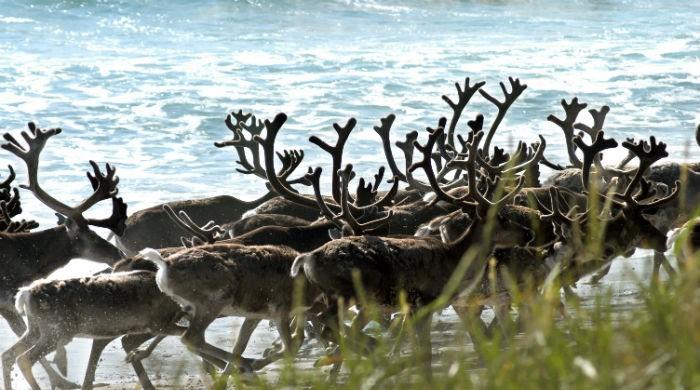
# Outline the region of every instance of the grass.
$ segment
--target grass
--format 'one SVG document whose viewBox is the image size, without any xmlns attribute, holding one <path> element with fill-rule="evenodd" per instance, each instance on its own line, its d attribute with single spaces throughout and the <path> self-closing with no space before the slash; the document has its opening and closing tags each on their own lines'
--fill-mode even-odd
<svg viewBox="0 0 700 390">
<path fill-rule="evenodd" d="M 290 360 L 285 361 L 279 377 L 270 379 L 263 375 L 253 380 L 244 380 L 235 374 L 228 382 L 228 386 L 268 389 L 281 388 L 297 388 L 324 389 L 329 387 L 355 389 L 392 388 L 430 388 L 434 389 L 479 388 L 519 389 L 525 386 L 529 388 L 568 388 L 572 389 L 609 388 L 637 389 L 660 388 L 700 388 L 700 271 L 694 262 L 684 265 L 678 276 L 670 280 L 649 285 L 648 281 L 637 280 L 640 303 L 622 312 L 611 307 L 611 293 L 602 293 L 585 306 L 576 300 L 568 300 L 565 318 L 559 314 L 559 286 L 552 285 L 540 295 L 517 298 L 518 312 L 528 314 L 522 316 L 522 332 L 496 333 L 492 339 L 477 331 L 475 337 L 478 351 L 474 350 L 465 329 L 456 333 L 453 349 L 434 355 L 433 380 L 429 383 L 418 368 L 420 364 L 413 355 L 415 338 L 410 324 L 405 330 L 407 342 L 400 357 L 391 357 L 389 353 L 394 341 L 383 330 L 378 345 L 369 356 L 361 356 L 349 350 L 350 335 L 346 335 L 342 343 L 345 357 L 343 370 L 336 384 L 328 384 L 328 369 L 300 370 Z M 217 388 L 225 388 L 224 381 L 219 380 Z"/>
<path fill-rule="evenodd" d="M 592 301 L 583 303 L 574 298 L 566 299 L 564 315 L 561 309 L 562 295 L 555 279 L 548 281 L 537 295 L 511 287 L 515 308 L 512 313 L 518 315 L 518 330 L 510 323 L 505 332 L 495 332 L 489 336 L 480 328 L 464 324 L 457 331 L 447 351 L 433 352 L 432 380 L 427 380 L 418 357 L 414 325 L 418 319 L 432 311 L 438 311 L 446 306 L 452 291 L 457 288 L 468 263 L 476 256 L 476 249 L 466 253 L 462 263 L 446 286 L 443 296 L 423 310 L 413 313 L 399 333 L 401 316 L 386 328 L 374 326 L 377 343 L 370 354 L 358 354 L 351 346 L 361 342 L 352 334 L 342 334 L 340 344 L 344 366 L 336 382 L 329 382 L 328 368 L 300 369 L 291 357 L 284 361 L 279 377 L 263 376 L 250 380 L 234 374 L 229 380 L 219 377 L 214 388 L 239 387 L 267 389 L 288 388 L 324 389 L 329 388 L 366 389 L 382 388 L 419 389 L 491 388 L 506 389 L 534 388 L 543 389 L 597 389 L 700 388 L 700 258 L 682 265 L 676 277 L 650 284 L 648 280 L 637 280 L 638 304 L 621 309 L 614 307 L 611 293 L 602 288 Z M 596 225 L 593 232 L 586 232 L 586 247 L 600 252 L 605 227 Z M 392 355 L 396 333 L 403 334 L 404 345 L 399 354 Z M 364 300 L 360 285 L 356 287 L 360 301 Z M 378 321 L 378 310 L 369 310 Z M 364 301 L 363 305 L 371 308 L 373 303 Z M 408 313 L 407 306 L 402 305 L 403 314 Z"/>
</svg>

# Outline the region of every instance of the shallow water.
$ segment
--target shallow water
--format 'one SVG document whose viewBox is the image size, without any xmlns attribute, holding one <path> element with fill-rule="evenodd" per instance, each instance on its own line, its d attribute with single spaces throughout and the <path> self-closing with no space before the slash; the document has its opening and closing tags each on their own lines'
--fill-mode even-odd
<svg viewBox="0 0 700 390">
<path fill-rule="evenodd" d="M 468 77 L 487 81 L 485 89 L 499 98 L 498 82 L 517 76 L 529 86 L 504 121 L 496 140 L 507 146 L 512 138 L 534 141 L 539 133 L 548 139 L 547 157 L 564 163 L 564 147 L 559 129 L 544 119 L 551 113 L 563 116 L 559 101 L 575 96 L 595 107 L 611 105 L 605 129 L 618 138 L 655 134 L 668 143 L 673 159 L 692 159 L 700 156 L 692 140 L 694 128 L 700 120 L 700 2 L 661 1 L 439 1 L 435 2 L 347 1 L 316 2 L 301 0 L 281 2 L 183 1 L 0 1 L 0 131 L 18 133 L 30 119 L 42 127 L 62 127 L 64 132 L 50 141 L 42 156 L 42 185 L 59 199 L 75 204 L 90 192 L 84 173 L 89 159 L 116 164 L 121 179 L 120 191 L 132 211 L 168 200 L 226 194 L 252 199 L 265 189 L 261 180 L 235 173 L 235 153 L 214 148 L 212 143 L 230 136 L 222 121 L 230 110 L 245 109 L 267 119 L 284 110 L 291 118 L 280 133 L 279 147 L 305 148 L 307 165 L 323 166 L 328 180 L 328 157 L 306 141 L 312 133 L 333 141 L 332 123 L 357 117 L 359 123 L 344 152 L 360 174 L 368 175 L 384 162 L 379 139 L 371 129 L 385 114 L 397 113 L 393 140 L 401 139 L 405 132 L 435 125 L 437 118 L 451 114 L 440 95 L 455 96 L 453 83 Z M 23 191 L 24 212 L 46 227 L 56 223 L 52 213 Z M 490 119 L 496 110 L 478 95 L 464 114 L 467 119 L 482 111 Z M 97 267 L 75 261 L 62 275 L 88 274 Z M 18 182 L 26 181 L 21 164 L 12 155 L 1 153 L 0 167 L 11 162 L 19 172 Z M 111 365 L 107 372 L 121 372 L 130 381 L 128 366 L 123 372 L 116 353 L 105 358 Z M 0 349 L 13 339 L 2 322 Z M 96 214 L 109 212 L 106 204 Z"/>
</svg>

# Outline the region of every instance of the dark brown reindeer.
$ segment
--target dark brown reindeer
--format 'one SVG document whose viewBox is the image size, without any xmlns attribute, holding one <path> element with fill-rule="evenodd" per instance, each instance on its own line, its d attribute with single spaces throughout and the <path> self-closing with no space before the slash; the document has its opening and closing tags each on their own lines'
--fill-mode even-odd
<svg viewBox="0 0 700 390">
<path fill-rule="evenodd" d="M 32 220 L 27 221 L 23 219 L 18 221 L 13 221 L 13 218 L 22 213 L 19 190 L 10 185 L 16 177 L 13 167 L 8 164 L 9 175 L 0 185 L 0 232 L 9 233 L 27 232 L 38 227 L 38 223 Z"/>
<path fill-rule="evenodd" d="M 28 146 L 26 150 L 11 134 L 5 134 L 6 143 L 1 146 L 26 162 L 29 182 L 24 188 L 29 190 L 44 204 L 67 217 L 64 223 L 56 227 L 38 232 L 0 233 L 0 262 L 3 272 L 0 282 L 0 313 L 8 322 L 13 332 L 19 336 L 25 332 L 26 325 L 14 306 L 14 296 L 20 287 L 45 276 L 65 265 L 73 258 L 84 258 L 109 264 L 114 263 L 122 257 L 121 252 L 90 229 L 89 225 L 109 228 L 116 233 L 120 233 L 125 215 L 126 205 L 116 196 L 118 179 L 113 168 L 107 165 L 107 174 L 103 176 L 96 163 L 91 162 L 95 176 L 88 175 L 93 185 L 94 193 L 75 207 L 70 207 L 55 199 L 41 188 L 38 181 L 39 156 L 49 138 L 60 133 L 60 129 L 39 130 L 33 123 L 29 123 L 29 132 L 21 132 Z M 99 220 L 84 217 L 83 213 L 100 201 L 112 197 L 113 205 L 113 213 L 110 218 Z M 62 378 L 42 359 L 42 364 L 49 374 L 52 384 L 71 387 L 75 385 Z"/>
<path fill-rule="evenodd" d="M 456 240 L 446 243 L 431 237 L 411 237 L 395 238 L 364 235 L 348 237 L 332 241 L 313 251 L 299 256 L 292 267 L 292 276 L 302 273 L 330 299 L 344 298 L 347 302 L 358 302 L 353 274 L 358 272 L 361 285 L 369 301 L 374 302 L 387 310 L 395 310 L 398 304 L 400 291 L 406 291 L 409 305 L 415 309 L 429 304 L 441 294 L 445 285 L 466 252 L 470 250 L 476 251 L 476 255 L 464 274 L 465 285 L 481 276 L 492 248 L 500 246 L 524 245 L 532 239 L 532 232 L 527 228 L 513 224 L 493 241 L 485 233 L 487 226 L 484 219 L 476 218 L 471 226 Z M 460 207 L 469 210 L 479 209 L 482 217 L 490 210 L 498 210 L 504 204 L 509 202 L 522 186 L 522 180 L 512 191 L 497 202 L 487 201 L 478 191 L 476 185 L 475 161 L 476 147 L 484 133 L 479 132 L 474 137 L 466 165 L 470 193 L 458 200 Z M 429 372 L 431 348 L 430 343 L 430 322 L 433 315 L 429 314 L 419 320 L 417 326 L 420 348 L 419 352 L 424 358 Z M 361 308 L 353 327 L 359 331 L 369 319 Z M 329 327 L 337 326 L 334 322 L 336 308 L 332 306 L 327 315 Z M 438 128 L 433 134 L 435 139 L 441 135 L 443 128 Z M 414 169 L 425 163 L 421 161 Z"/>
<path fill-rule="evenodd" d="M 126 219 L 124 233 L 116 238 L 118 245 L 129 254 L 134 254 L 145 247 L 162 248 L 180 245 L 180 230 L 171 224 L 169 218 L 162 209 L 163 203 L 135 212 Z M 215 220 L 222 224 L 239 220 L 248 211 L 257 207 L 276 196 L 275 192 L 269 192 L 260 198 L 250 201 L 244 201 L 232 196 L 224 195 L 199 199 L 175 201 L 165 203 L 171 208 L 185 211 L 200 223 L 210 220 Z M 244 173 L 252 173 L 256 163 L 259 167 L 257 154 L 252 165 L 246 158 L 245 149 L 246 144 L 241 145 L 241 139 L 246 140 L 242 135 L 242 128 L 254 132 L 255 117 L 251 126 L 245 124 L 252 115 L 239 112 L 233 112 L 226 117 L 225 124 L 233 131 L 235 136 L 234 140 L 216 143 L 217 148 L 229 145 L 235 145 L 240 150 L 239 157 Z"/>
<path fill-rule="evenodd" d="M 576 225 L 576 231 L 585 232 L 590 236 L 597 234 L 591 226 L 595 225 L 604 232 L 600 237 L 603 244 L 598 253 L 591 253 L 591 247 L 586 247 L 580 242 L 576 243 L 577 260 L 570 262 L 570 266 L 589 263 L 592 258 L 602 261 L 609 266 L 609 262 L 615 257 L 629 253 L 634 248 L 652 249 L 661 254 L 666 250 L 666 234 L 655 227 L 647 218 L 678 197 L 679 183 L 675 184 L 670 194 L 654 199 L 655 193 L 642 177 L 651 165 L 668 155 L 665 144 L 656 142 L 655 137 L 651 137 L 649 142 L 641 141 L 637 143 L 626 141 L 621 145 L 636 155 L 640 161 L 637 171 L 626 187 L 623 193 L 612 192 L 612 196 L 591 187 L 590 178 L 591 165 L 596 155 L 606 149 L 616 147 L 618 143 L 612 139 L 604 139 L 604 131 L 599 131 L 591 145 L 586 145 L 580 136 L 573 140 L 582 151 L 584 156 L 582 171 L 583 186 L 589 191 L 594 191 L 593 201 L 598 202 L 598 207 L 589 207 L 584 213 L 569 221 L 569 225 Z M 590 210 L 599 210 L 607 201 L 613 213 L 611 217 L 592 215 Z M 589 273 L 590 264 L 587 265 L 581 275 Z M 593 225 L 594 218 L 599 219 Z M 556 212 L 556 206 L 551 210 Z M 605 270 L 599 276 L 605 274 Z M 583 240 L 579 238 L 574 241 Z"/>
</svg>

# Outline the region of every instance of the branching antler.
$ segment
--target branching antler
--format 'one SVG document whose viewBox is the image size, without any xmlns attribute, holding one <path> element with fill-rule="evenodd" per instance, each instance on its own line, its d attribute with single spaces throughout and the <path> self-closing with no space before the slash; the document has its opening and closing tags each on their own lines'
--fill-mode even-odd
<svg viewBox="0 0 700 390">
<path fill-rule="evenodd" d="M 573 142 L 574 134 L 574 124 L 579 114 L 588 105 L 584 103 L 578 104 L 578 98 L 574 97 L 570 103 L 567 103 L 565 99 L 562 99 L 561 104 L 564 109 L 566 117 L 563 120 L 553 115 L 548 115 L 547 120 L 556 124 L 563 130 L 570 162 L 575 167 L 580 168 L 582 164 L 576 155 Z"/>
<path fill-rule="evenodd" d="M 282 163 L 282 167 L 278 175 L 279 179 L 288 185 L 290 184 L 305 183 L 303 176 L 299 178 L 289 181 L 287 180 L 292 173 L 298 168 L 303 160 L 304 156 L 304 151 L 301 149 L 297 150 L 284 150 L 283 153 L 276 153 L 278 157 Z"/>
<path fill-rule="evenodd" d="M 414 147 L 423 155 L 422 159 L 414 163 L 409 167 L 408 172 L 412 172 L 419 168 L 423 169 L 430 184 L 430 187 L 436 196 L 436 200 L 442 200 L 450 203 L 462 208 L 474 209 L 477 204 L 467 201 L 470 197 L 469 193 L 461 197 L 457 198 L 450 195 L 441 187 L 433 168 L 431 158 L 433 149 L 438 139 L 444 132 L 444 127 L 438 127 L 435 129 L 428 128 L 429 137 L 425 145 L 421 145 L 416 139 L 413 143 Z M 469 157 L 473 159 L 473 157 L 470 153 Z"/>
<path fill-rule="evenodd" d="M 342 163 L 343 150 L 346 142 L 357 123 L 355 118 L 350 118 L 344 127 L 334 122 L 333 127 L 338 135 L 338 138 L 335 146 L 331 146 L 316 136 L 311 136 L 309 139 L 310 142 L 318 146 L 332 156 L 332 168 L 334 173 L 340 170 Z M 335 174 L 332 179 L 333 198 L 336 202 L 340 202 L 340 193 L 339 178 Z"/>
<path fill-rule="evenodd" d="M 0 184 L 0 190 L 8 190 L 11 188 L 11 184 L 14 180 L 16 177 L 15 171 L 11 165 L 7 165 L 10 173 L 6 179 L 2 182 Z"/>
<path fill-rule="evenodd" d="M 211 244 L 224 238 L 225 238 L 226 232 L 218 225 L 214 221 L 210 221 L 203 226 L 198 226 L 189 216 L 186 212 L 182 210 L 177 214 L 169 205 L 165 204 L 161 207 L 175 224 L 181 228 L 186 232 L 195 235 L 191 238 L 181 237 L 182 245 L 188 248 L 194 246 L 206 244 Z"/>
<path fill-rule="evenodd" d="M 364 178 L 360 178 L 356 192 L 354 204 L 357 207 L 361 207 L 366 206 L 372 203 L 376 197 L 378 188 L 384 174 L 385 168 L 381 166 L 378 172 L 374 177 L 375 177 L 374 183 L 370 181 L 366 183 Z"/>
<path fill-rule="evenodd" d="M 521 84 L 519 79 L 510 77 L 509 78 L 509 82 L 512 90 L 509 93 L 503 81 L 499 83 L 504 96 L 504 101 L 502 102 L 498 100 L 483 90 L 479 90 L 483 97 L 488 100 L 497 107 L 498 113 L 491 126 L 484 142 L 483 150 L 488 153 L 492 139 L 497 129 L 510 107 L 528 86 L 525 84 Z"/>
<path fill-rule="evenodd" d="M 638 212 L 643 212 L 654 209 L 673 200 L 678 194 L 680 182 L 676 182 L 670 194 L 665 197 L 661 198 L 649 203 L 641 204 L 640 200 L 649 196 L 648 192 L 642 184 L 640 193 L 636 198 L 633 195 L 636 188 L 642 181 L 643 176 L 650 166 L 659 160 L 668 156 L 666 149 L 666 144 L 662 142 L 657 143 L 655 137 L 651 136 L 648 143 L 642 140 L 637 143 L 629 141 L 622 142 L 622 145 L 631 152 L 635 154 L 640 160 L 638 169 L 634 177 L 628 185 L 625 191 L 621 196 L 616 194 L 616 196 L 622 199 L 627 204 L 628 208 L 633 208 Z"/>
<path fill-rule="evenodd" d="M 354 217 L 350 208 L 349 183 L 354 176 L 352 164 L 347 164 L 345 168 L 337 173 L 340 178 L 341 190 L 341 210 L 338 214 L 333 212 L 321 194 L 320 185 L 320 177 L 322 170 L 319 166 L 314 170 L 309 169 L 309 171 L 306 175 L 306 179 L 311 182 L 314 190 L 315 198 L 324 217 L 335 224 L 341 230 L 349 230 L 352 235 L 359 235 L 378 228 L 384 224 L 392 215 L 393 211 L 389 211 L 386 216 L 363 223 L 361 223 Z"/>
<path fill-rule="evenodd" d="M 463 90 L 458 82 L 455 83 L 458 98 L 456 103 L 451 100 L 448 96 L 443 95 L 442 98 L 450 107 L 453 111 L 453 113 L 447 134 L 447 144 L 454 149 L 455 144 L 454 141 L 454 133 L 458 122 L 464 109 L 467 105 L 473 96 L 486 83 L 482 81 L 470 86 L 470 78 L 466 77 Z"/>
<path fill-rule="evenodd" d="M 585 144 L 581 136 L 577 136 L 573 139 L 573 143 L 582 151 L 584 157 L 584 161 L 582 165 L 582 173 L 581 177 L 584 188 L 589 189 L 589 184 L 590 168 L 597 155 L 604 150 L 617 147 L 618 143 L 613 139 L 605 139 L 603 130 L 597 132 L 593 142 L 590 146 Z"/>
<path fill-rule="evenodd" d="M 390 140 L 390 130 L 396 118 L 394 114 L 390 114 L 386 117 L 380 119 L 380 126 L 374 126 L 373 129 L 380 137 L 382 141 L 383 148 L 386 158 L 388 164 L 393 176 L 397 177 L 398 179 L 408 183 L 406 175 L 398 169 L 394 158 Z"/>
<path fill-rule="evenodd" d="M 90 161 L 94 173 L 92 177 L 88 172 L 88 177 L 95 187 L 92 194 L 75 207 L 71 207 L 57 200 L 43 190 L 38 182 L 38 168 L 40 154 L 49 138 L 60 133 L 60 128 L 44 130 L 40 129 L 32 122 L 28 123 L 29 132 L 24 131 L 20 133 L 27 144 L 26 150 L 9 132 L 3 135 L 8 142 L 2 145 L 2 148 L 9 151 L 24 161 L 26 165 L 29 184 L 20 187 L 31 191 L 41 202 L 55 211 L 71 218 L 81 225 L 86 225 L 90 222 L 84 218 L 83 213 L 100 201 L 116 196 L 118 191 L 117 186 L 119 178 L 115 175 L 116 171 L 110 164 L 106 164 L 106 174 L 102 173 L 96 162 Z"/>
<path fill-rule="evenodd" d="M 228 146 L 234 146 L 239 157 L 237 163 L 242 167 L 235 170 L 244 174 L 253 174 L 264 179 L 266 178 L 264 169 L 260 166 L 259 145 L 253 138 L 257 135 L 260 135 L 265 128 L 263 122 L 250 113 L 245 114 L 240 110 L 237 112 L 232 112 L 226 117 L 225 122 L 226 126 L 234 133 L 234 139 L 221 142 L 215 142 L 214 145 L 220 148 Z M 250 151 L 253 160 L 250 162 L 247 157 L 246 150 Z M 250 133 L 250 139 L 246 138 L 244 131 Z M 250 125 L 246 124 L 249 119 L 252 119 Z"/>
<path fill-rule="evenodd" d="M 317 202 L 313 199 L 304 196 L 297 193 L 288 187 L 275 172 L 274 163 L 274 144 L 278 133 L 282 126 L 287 121 L 287 117 L 285 113 L 280 113 L 275 116 L 274 121 L 265 120 L 266 132 L 266 138 L 256 135 L 254 139 L 263 146 L 265 168 L 269 184 L 273 190 L 285 198 L 293 202 L 307 207 L 314 208 L 318 207 Z M 391 189 L 380 199 L 374 203 L 365 207 L 357 208 L 350 206 L 353 211 L 360 211 L 374 207 L 381 208 L 390 205 L 398 190 L 399 181 L 395 178 Z M 337 203 L 327 205 L 332 211 L 339 212 L 341 208 Z"/>
</svg>

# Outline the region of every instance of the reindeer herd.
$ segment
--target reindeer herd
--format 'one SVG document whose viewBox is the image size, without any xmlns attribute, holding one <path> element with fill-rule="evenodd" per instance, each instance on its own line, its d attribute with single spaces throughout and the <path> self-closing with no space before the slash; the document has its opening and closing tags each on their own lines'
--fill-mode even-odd
<svg viewBox="0 0 700 390">
<path fill-rule="evenodd" d="M 545 158 L 546 141 L 541 135 L 536 143 L 521 142 L 511 153 L 490 144 L 505 115 L 527 86 L 510 77 L 510 90 L 501 82 L 502 102 L 467 78 L 463 86 L 457 83 L 457 101 L 442 96 L 452 110 L 451 119 L 441 118 L 422 144 L 415 130 L 396 143 L 406 162 L 402 170 L 396 162 L 390 135 L 396 116 L 388 114 L 374 129 L 380 138 L 391 176 L 389 190 L 380 190 L 386 170 L 381 166 L 372 180 L 358 179 L 354 193 L 350 188 L 355 176 L 352 164 L 343 164 L 343 149 L 357 123 L 353 117 L 345 125 L 333 124 L 338 136 L 334 146 L 313 135 L 309 141 L 331 155 L 332 168 L 330 196 L 322 193 L 320 167 L 293 178 L 304 157 L 303 150 L 275 151 L 275 139 L 288 118 L 283 112 L 265 122 L 241 111 L 229 114 L 225 122 L 234 137 L 215 146 L 236 148 L 240 173 L 255 175 L 266 181 L 270 192 L 249 203 L 230 196 L 172 202 L 127 215 L 126 203 L 117 196 L 119 180 L 109 163 L 104 171 L 93 161 L 88 177 L 94 193 L 75 206 L 67 205 L 43 190 L 38 179 L 40 154 L 49 139 L 61 133 L 60 129 L 42 130 L 32 123 L 19 139 L 8 133 L 2 147 L 25 163 L 28 183 L 20 186 L 61 216 L 58 226 L 39 231 L 36 222 L 16 219 L 22 211 L 13 168 L 0 186 L 0 313 L 20 340 L 2 353 L 4 387 L 10 390 L 15 362 L 32 388 L 40 388 L 31 370 L 37 361 L 42 365 L 53 387 L 70 388 L 78 386 L 66 379 L 65 345 L 75 337 L 91 338 L 93 344 L 82 388 L 91 389 L 102 350 L 119 337 L 143 389 L 153 388 L 142 362 L 165 336 L 178 336 L 187 349 L 200 356 L 210 370 L 254 372 L 283 357 L 294 358 L 309 329 L 325 343 L 337 344 L 341 334 L 351 331 L 365 338 L 357 353 L 367 353 L 377 340 L 361 332 L 369 320 L 366 301 L 378 306 L 385 319 L 406 303 L 411 310 L 427 309 L 429 314 L 416 319 L 417 353 L 427 376 L 431 365 L 430 325 L 435 301 L 444 296 L 466 325 L 487 327 L 480 316 L 485 307 L 492 307 L 496 316 L 488 327 L 505 331 L 511 320 L 512 287 L 538 292 L 546 281 L 555 280 L 567 290 L 583 277 L 595 272 L 594 281 L 603 277 L 613 258 L 630 255 L 638 248 L 654 250 L 655 276 L 661 266 L 673 272 L 665 257 L 667 233 L 692 218 L 700 187 L 700 164 L 656 163 L 668 155 L 665 144 L 654 139 L 621 142 L 629 156 L 615 166 L 603 165 L 602 152 L 619 146 L 602 129 L 609 107 L 589 111 L 593 124 L 587 126 L 580 117 L 587 104 L 563 101 L 564 119 L 551 115 L 547 119 L 563 130 L 569 162 L 564 167 Z M 222 315 L 245 318 L 232 351 L 223 350 L 204 339 L 207 327 Z M 242 357 L 250 338 L 260 320 L 273 320 L 282 342 L 259 358 Z M 109 264 L 112 270 L 88 277 L 59 280 L 42 279 L 77 257 Z M 461 115 L 477 92 L 498 109 L 487 130 L 482 114 L 458 128 Z M 95 203 L 112 201 L 112 216 L 93 220 L 84 215 Z M 110 229 L 117 246 L 92 231 L 91 225 Z M 357 313 L 348 325 L 342 312 L 354 305 Z M 555 171 L 546 181 L 540 178 L 541 165 Z M 44 358 L 55 350 L 54 366 Z M 457 287 L 445 290 L 457 274 Z"/>
</svg>

